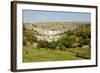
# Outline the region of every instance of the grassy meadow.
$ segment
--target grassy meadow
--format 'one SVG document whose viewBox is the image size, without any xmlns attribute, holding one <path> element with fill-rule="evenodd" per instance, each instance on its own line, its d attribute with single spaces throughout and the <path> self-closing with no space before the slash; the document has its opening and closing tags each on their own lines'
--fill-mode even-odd
<svg viewBox="0 0 100 73">
<path fill-rule="evenodd" d="M 64 51 L 58 50 L 47 50 L 43 48 L 39 49 L 25 48 L 24 51 L 24 57 L 22 58 L 24 58 L 23 62 L 32 62 L 45 61 L 59 61 L 72 60 L 79 60 L 86 59 L 84 57 L 82 58 L 81 56 L 86 55 L 87 57 L 90 56 L 88 49 L 85 49 L 84 52 L 87 51 L 86 53 L 80 53 L 83 51 L 76 49 L 78 48 L 72 48 L 68 50 Z M 77 55 L 79 54 L 80 56 Z"/>
</svg>

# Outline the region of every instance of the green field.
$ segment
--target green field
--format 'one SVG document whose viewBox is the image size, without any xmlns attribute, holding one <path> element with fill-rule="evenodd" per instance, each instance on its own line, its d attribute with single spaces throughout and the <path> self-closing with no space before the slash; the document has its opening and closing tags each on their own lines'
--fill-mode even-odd
<svg viewBox="0 0 100 73">
<path fill-rule="evenodd" d="M 83 51 L 81 47 L 81 49 L 77 48 L 72 48 L 65 51 L 57 50 L 58 49 L 54 50 L 47 50 L 46 48 L 36 49 L 28 48 L 24 48 L 23 53 L 24 57 L 23 55 L 23 62 L 37 62 L 42 61 L 40 62 L 45 61 L 59 61 L 72 60 L 81 60 L 86 58 L 78 56 L 77 57 L 78 52 L 80 55 L 80 51 L 82 55 L 82 50 L 85 57 L 86 54 L 89 58 L 90 57 L 90 53 L 89 53 L 88 49 L 83 49 Z M 77 50 L 77 54 L 76 52 Z"/>
</svg>

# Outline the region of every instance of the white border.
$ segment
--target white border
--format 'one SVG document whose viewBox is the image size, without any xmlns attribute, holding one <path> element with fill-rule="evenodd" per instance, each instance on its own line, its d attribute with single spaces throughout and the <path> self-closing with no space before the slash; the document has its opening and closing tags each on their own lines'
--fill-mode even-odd
<svg viewBox="0 0 100 73">
<path fill-rule="evenodd" d="M 96 18 L 96 13 L 94 12 L 96 12 L 94 8 L 89 8 L 73 7 L 67 7 L 67 6 L 65 7 L 61 6 L 63 7 L 59 6 L 51 6 L 47 5 L 49 6 L 44 5 L 46 6 L 42 5 L 35 5 L 21 4 L 17 4 L 17 69 L 30 69 L 35 68 L 33 69 L 38 68 L 45 68 L 58 67 L 62 67 L 66 66 L 64 67 L 73 66 L 77 66 L 90 65 L 94 65 L 96 64 L 95 60 L 96 62 L 96 35 L 95 37 L 96 33 L 96 31 L 95 27 L 96 29 L 96 25 L 95 22 L 96 24 L 95 16 Z M 23 63 L 22 60 L 22 9 L 36 10 L 40 10 L 53 11 L 62 11 L 66 12 L 64 11 L 69 12 L 67 11 L 74 12 L 84 12 L 91 13 L 91 43 L 92 41 L 91 46 L 91 60 L 81 60 L 65 61 L 61 61 L 45 62 L 39 62 L 27 63 Z"/>
</svg>

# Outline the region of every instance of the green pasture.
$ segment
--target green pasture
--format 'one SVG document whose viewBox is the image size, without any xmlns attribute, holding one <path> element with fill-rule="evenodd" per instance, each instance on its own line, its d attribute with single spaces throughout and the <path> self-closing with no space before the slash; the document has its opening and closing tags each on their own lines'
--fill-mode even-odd
<svg viewBox="0 0 100 73">
<path fill-rule="evenodd" d="M 49 50 L 45 48 L 36 49 L 28 48 L 24 48 L 23 51 L 23 62 L 38 62 L 42 61 L 40 62 L 45 61 L 60 61 L 73 60 L 81 60 L 86 58 L 79 56 L 77 56 L 78 51 L 77 54 L 76 51 L 79 50 L 79 54 L 81 54 L 85 56 L 86 55 L 88 55 L 90 58 L 90 56 L 89 52 L 91 52 L 87 50 L 89 49 L 81 50 L 82 49 L 84 48 L 78 49 L 79 48 L 74 48 L 73 50 L 73 48 L 65 50 L 67 51 L 56 50 L 58 49 L 52 50 L 49 49 Z M 87 52 L 82 54 L 82 51 L 85 52 Z"/>
</svg>

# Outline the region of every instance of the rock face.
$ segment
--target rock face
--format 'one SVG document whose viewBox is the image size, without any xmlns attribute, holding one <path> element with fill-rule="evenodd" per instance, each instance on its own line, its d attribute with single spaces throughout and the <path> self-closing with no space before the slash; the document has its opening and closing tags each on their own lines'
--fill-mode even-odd
<svg viewBox="0 0 100 73">
<path fill-rule="evenodd" d="M 76 24 L 72 24 L 68 23 L 70 24 L 66 23 L 57 23 L 59 24 L 55 23 L 52 22 L 52 24 L 48 23 L 44 23 L 34 24 L 24 24 L 25 28 L 30 29 L 32 29 L 38 32 L 38 35 L 35 36 L 40 40 L 54 41 L 53 40 L 55 41 L 61 37 L 62 36 L 61 33 L 62 33 L 69 30 L 73 30 L 78 28 L 78 25 Z M 56 25 L 55 26 L 55 24 L 56 24 Z"/>
<path fill-rule="evenodd" d="M 55 40 L 55 41 L 62 36 L 58 34 L 62 33 L 60 32 L 62 31 L 58 31 L 46 30 L 40 30 L 42 29 L 36 31 L 39 32 L 39 35 L 36 35 L 37 38 L 41 40 L 45 40 L 50 41 Z"/>
</svg>

